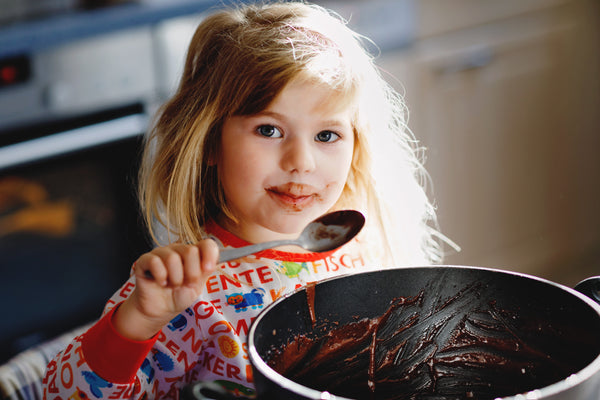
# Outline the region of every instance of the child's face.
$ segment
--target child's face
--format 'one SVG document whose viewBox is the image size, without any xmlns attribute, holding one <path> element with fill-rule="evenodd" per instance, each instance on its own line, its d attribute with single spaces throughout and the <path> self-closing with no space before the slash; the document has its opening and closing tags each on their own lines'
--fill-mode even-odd
<svg viewBox="0 0 600 400">
<path fill-rule="evenodd" d="M 350 109 L 328 112 L 327 102 L 330 91 L 326 87 L 293 80 L 262 113 L 249 116 L 234 116 L 225 121 L 222 131 L 222 148 L 217 164 L 228 207 L 239 220 L 239 225 L 222 219 L 218 221 L 233 233 L 250 242 L 256 242 L 296 236 L 307 223 L 330 210 L 338 199 L 344 187 L 351 165 L 354 143 Z"/>
</svg>

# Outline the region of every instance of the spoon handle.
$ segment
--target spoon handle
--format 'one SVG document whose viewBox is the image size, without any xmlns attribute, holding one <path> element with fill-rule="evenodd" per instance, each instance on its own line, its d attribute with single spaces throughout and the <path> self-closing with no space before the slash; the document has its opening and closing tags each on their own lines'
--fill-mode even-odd
<svg viewBox="0 0 600 400">
<path fill-rule="evenodd" d="M 232 248 L 221 250 L 219 256 L 217 263 L 218 264 L 237 259 L 262 251 L 268 249 L 284 245 L 300 245 L 299 240 L 276 240 L 262 243 L 254 244 L 237 248 Z M 144 273 L 146 279 L 155 280 L 152 274 L 148 269 Z"/>
<path fill-rule="evenodd" d="M 296 240 L 277 240 L 255 244 L 237 248 L 232 248 L 221 250 L 218 260 L 218 263 L 221 263 L 237 259 L 265 250 L 284 245 L 299 245 L 299 242 Z"/>
</svg>

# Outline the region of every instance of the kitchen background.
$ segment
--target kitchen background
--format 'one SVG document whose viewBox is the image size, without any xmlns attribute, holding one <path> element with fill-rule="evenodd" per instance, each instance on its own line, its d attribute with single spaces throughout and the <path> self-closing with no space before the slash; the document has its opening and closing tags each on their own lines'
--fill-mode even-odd
<svg viewBox="0 0 600 400">
<path fill-rule="evenodd" d="M 378 44 L 378 61 L 391 83 L 404 93 L 410 112 L 409 125 L 427 152 L 426 166 L 431 176 L 430 194 L 437 204 L 441 231 L 461 247 L 460 253 L 447 246 L 445 263 L 494 267 L 540 276 L 570 286 L 589 276 L 600 274 L 600 85 L 600 4 L 595 0 L 333 0 L 320 2 L 348 18 L 352 26 Z M 128 275 L 130 264 L 148 245 L 137 214 L 133 189 L 140 140 L 156 107 L 174 90 L 189 39 L 203 12 L 227 2 L 203 0 L 90 1 L 78 0 L 1 0 L 0 5 L 0 298 L 3 315 L 0 332 L 0 361 L 97 316 L 106 300 Z"/>
</svg>

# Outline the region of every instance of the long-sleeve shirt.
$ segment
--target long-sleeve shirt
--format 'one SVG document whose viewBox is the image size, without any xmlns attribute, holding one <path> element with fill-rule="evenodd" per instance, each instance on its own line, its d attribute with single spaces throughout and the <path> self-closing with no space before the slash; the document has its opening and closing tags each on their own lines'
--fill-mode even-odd
<svg viewBox="0 0 600 400">
<path fill-rule="evenodd" d="M 235 394 L 249 396 L 255 394 L 246 340 L 250 326 L 259 313 L 269 304 L 281 296 L 307 284 L 331 277 L 357 272 L 366 267 L 360 244 L 355 239 L 341 248 L 327 253 L 292 253 L 275 250 L 267 250 L 253 256 L 219 265 L 220 270 L 208 279 L 199 298 L 188 308 L 177 316 L 154 337 L 146 341 L 132 341 L 122 336 L 115 330 L 111 320 L 114 311 L 135 289 L 135 275 L 131 277 L 107 302 L 103 315 L 88 331 L 77 337 L 49 363 L 44 380 L 44 396 L 46 400 L 63 399 L 139 399 L 178 398 L 180 389 L 187 384 L 198 381 L 216 381 Z M 209 223 L 205 230 L 222 248 L 243 246 L 249 244 L 213 223 Z"/>
</svg>

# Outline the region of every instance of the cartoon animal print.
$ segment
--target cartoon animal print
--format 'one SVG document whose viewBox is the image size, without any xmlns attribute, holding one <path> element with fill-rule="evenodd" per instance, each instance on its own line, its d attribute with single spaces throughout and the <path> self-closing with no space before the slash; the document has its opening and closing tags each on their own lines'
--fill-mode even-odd
<svg viewBox="0 0 600 400">
<path fill-rule="evenodd" d="M 148 359 L 144 359 L 143 364 L 142 362 L 141 370 L 147 377 L 147 383 L 151 383 L 153 379 L 155 374 L 155 370 L 154 369 L 151 365 Z"/>
<path fill-rule="evenodd" d="M 69 397 L 67 398 L 70 400 L 88 400 L 89 398 L 84 391 L 83 391 L 78 387 L 76 387 L 76 391 Z"/>
<path fill-rule="evenodd" d="M 307 266 L 305 262 L 300 263 L 284 261 L 279 266 L 282 272 L 288 277 L 293 278 L 298 277 L 301 271 L 304 270 L 309 271 Z"/>
<path fill-rule="evenodd" d="M 152 357 L 159 369 L 163 371 L 170 371 L 174 368 L 174 364 L 172 359 L 166 354 L 158 350 L 154 349 L 151 349 L 152 354 L 153 352 Z"/>
<path fill-rule="evenodd" d="M 173 331 L 177 330 L 182 331 L 187 327 L 187 319 L 184 314 L 184 313 L 191 317 L 194 315 L 193 311 L 191 308 L 187 308 L 182 313 L 178 315 L 173 319 L 172 319 L 168 325 L 168 328 Z"/>
<path fill-rule="evenodd" d="M 266 293 L 264 289 L 260 288 L 255 288 L 249 293 L 235 293 L 230 295 L 226 295 L 227 300 L 227 304 L 234 306 L 236 312 L 240 312 L 245 311 L 250 307 L 253 309 L 262 308 L 264 304 L 263 299 L 264 294 Z"/>
<path fill-rule="evenodd" d="M 93 395 L 98 398 L 104 397 L 102 393 L 101 388 L 112 388 L 112 383 L 106 381 L 93 372 L 87 371 L 83 371 L 82 374 L 85 380 L 90 386 L 90 390 Z"/>
</svg>

